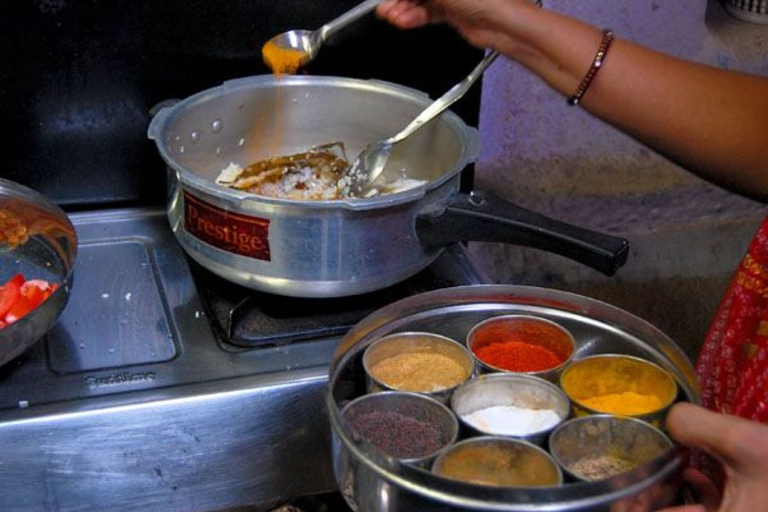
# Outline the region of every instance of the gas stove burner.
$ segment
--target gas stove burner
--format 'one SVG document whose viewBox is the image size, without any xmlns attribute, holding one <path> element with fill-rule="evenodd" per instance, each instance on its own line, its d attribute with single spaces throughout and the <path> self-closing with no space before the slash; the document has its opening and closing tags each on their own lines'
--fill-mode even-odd
<svg viewBox="0 0 768 512">
<path fill-rule="evenodd" d="M 317 299 L 287 297 L 256 291 L 229 282 L 216 276 L 190 259 L 189 263 L 208 314 L 222 343 L 240 347 L 281 346 L 304 341 L 343 335 L 353 326 L 374 311 L 388 304 L 409 296 L 428 291 L 462 284 L 462 282 L 438 275 L 431 266 L 403 282 L 379 291 L 351 297 Z"/>
</svg>

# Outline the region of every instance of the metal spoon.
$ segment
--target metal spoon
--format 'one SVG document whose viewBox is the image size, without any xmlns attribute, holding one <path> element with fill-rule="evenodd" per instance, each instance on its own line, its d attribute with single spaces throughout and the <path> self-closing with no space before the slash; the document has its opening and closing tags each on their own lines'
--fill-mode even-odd
<svg viewBox="0 0 768 512">
<path fill-rule="evenodd" d="M 277 48 L 299 52 L 305 54 L 299 63 L 302 67 L 315 58 L 323 43 L 336 32 L 373 10 L 383 0 L 366 0 L 340 16 L 316 30 L 292 30 L 276 35 L 265 43 L 264 48 L 272 46 Z"/>
<path fill-rule="evenodd" d="M 401 131 L 392 137 L 369 144 L 358 156 L 342 177 L 339 182 L 342 195 L 349 197 L 362 197 L 368 190 L 372 182 L 380 175 L 384 168 L 394 145 L 407 137 L 436 117 L 465 94 L 474 83 L 498 56 L 498 52 L 494 51 L 487 54 L 469 75 L 421 112 L 414 120 Z"/>
</svg>

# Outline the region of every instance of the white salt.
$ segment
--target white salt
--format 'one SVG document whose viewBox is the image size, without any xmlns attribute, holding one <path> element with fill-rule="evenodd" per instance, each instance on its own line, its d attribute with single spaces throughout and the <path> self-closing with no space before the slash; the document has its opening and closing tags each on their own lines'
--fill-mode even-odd
<svg viewBox="0 0 768 512">
<path fill-rule="evenodd" d="M 532 409 L 506 405 L 485 408 L 463 416 L 466 422 L 479 430 L 489 433 L 504 435 L 527 435 L 548 429 L 558 424 L 561 419 L 553 409 Z"/>
</svg>

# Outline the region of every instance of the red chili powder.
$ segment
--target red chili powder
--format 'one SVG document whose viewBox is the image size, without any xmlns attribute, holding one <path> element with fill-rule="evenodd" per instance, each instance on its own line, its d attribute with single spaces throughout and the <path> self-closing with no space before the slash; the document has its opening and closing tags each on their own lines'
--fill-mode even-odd
<svg viewBox="0 0 768 512">
<path fill-rule="evenodd" d="M 517 341 L 507 341 L 487 344 L 474 350 L 477 357 L 489 365 L 502 369 L 519 372 L 531 372 L 547 370 L 561 364 L 564 360 L 549 349 L 533 344 Z"/>
</svg>

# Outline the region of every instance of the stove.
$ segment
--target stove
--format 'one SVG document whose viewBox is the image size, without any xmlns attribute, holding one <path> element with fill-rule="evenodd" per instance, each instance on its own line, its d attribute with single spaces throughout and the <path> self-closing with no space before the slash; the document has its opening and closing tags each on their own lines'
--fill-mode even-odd
<svg viewBox="0 0 768 512">
<path fill-rule="evenodd" d="M 125 208 L 70 214 L 79 236 L 79 252 L 70 302 L 54 329 L 26 353 L 0 370 L 0 510 L 44 511 L 119 510 L 208 511 L 250 506 L 268 507 L 294 498 L 335 492 L 330 457 L 330 432 L 323 405 L 328 367 L 337 344 L 348 329 L 372 311 L 401 298 L 437 288 L 488 282 L 472 265 L 462 245 L 450 246 L 431 266 L 403 283 L 363 296 L 335 299 L 302 299 L 281 297 L 246 289 L 219 279 L 186 257 L 171 231 L 163 208 Z"/>
</svg>

